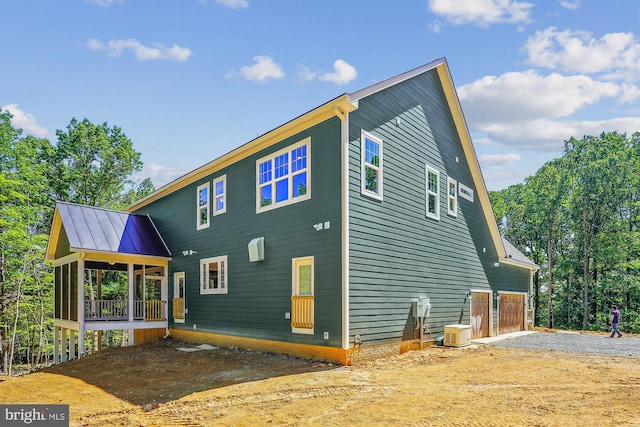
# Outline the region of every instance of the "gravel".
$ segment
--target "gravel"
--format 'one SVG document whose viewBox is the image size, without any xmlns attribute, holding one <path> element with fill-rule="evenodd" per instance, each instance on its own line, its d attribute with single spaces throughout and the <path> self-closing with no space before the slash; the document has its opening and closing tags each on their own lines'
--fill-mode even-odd
<svg viewBox="0 0 640 427">
<path fill-rule="evenodd" d="M 559 332 L 557 333 L 533 333 L 525 335 L 512 337 L 492 342 L 489 344 L 500 347 L 521 348 L 540 350 L 554 350 L 577 353 L 607 354 L 621 356 L 625 356 L 640 357 L 640 338 L 622 336 L 624 338 L 609 338 L 609 334 L 596 335 L 573 333 Z"/>
</svg>

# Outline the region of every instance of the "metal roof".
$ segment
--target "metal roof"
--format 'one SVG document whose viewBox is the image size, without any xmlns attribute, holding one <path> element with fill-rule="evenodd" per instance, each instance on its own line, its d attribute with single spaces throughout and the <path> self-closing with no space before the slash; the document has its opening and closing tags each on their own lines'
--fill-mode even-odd
<svg viewBox="0 0 640 427">
<path fill-rule="evenodd" d="M 56 207 L 61 219 L 62 225 L 69 241 L 70 247 L 73 251 L 95 251 L 154 256 L 170 258 L 171 254 L 161 236 L 149 216 L 63 202 L 57 202 Z"/>
<path fill-rule="evenodd" d="M 505 250 L 505 255 L 506 259 L 511 260 L 530 265 L 532 269 L 533 268 L 538 266 L 528 258 L 512 244 L 501 235 L 501 239 Z"/>
</svg>

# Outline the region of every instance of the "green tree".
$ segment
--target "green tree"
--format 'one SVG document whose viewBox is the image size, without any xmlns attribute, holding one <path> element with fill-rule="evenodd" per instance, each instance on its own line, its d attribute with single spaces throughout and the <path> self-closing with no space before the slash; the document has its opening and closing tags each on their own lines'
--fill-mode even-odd
<svg viewBox="0 0 640 427">
<path fill-rule="evenodd" d="M 133 149 L 132 142 L 118 126 L 109 127 L 106 122 L 101 125 L 95 125 L 86 119 L 80 122 L 73 118 L 65 131 L 57 130 L 58 141 L 55 160 L 55 170 L 52 176 L 52 185 L 57 199 L 91 206 L 106 207 L 122 206 L 125 202 L 127 187 L 133 184 L 129 176 L 143 168 L 140 154 Z"/>
</svg>

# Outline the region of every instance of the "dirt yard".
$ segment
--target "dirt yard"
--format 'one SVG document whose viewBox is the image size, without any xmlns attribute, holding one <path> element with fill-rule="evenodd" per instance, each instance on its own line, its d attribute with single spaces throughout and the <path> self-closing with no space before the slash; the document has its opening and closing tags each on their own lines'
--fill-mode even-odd
<svg viewBox="0 0 640 427">
<path fill-rule="evenodd" d="M 0 404 L 70 404 L 71 425 L 102 426 L 283 426 L 592 426 L 608 424 L 640 426 L 640 359 L 636 357 L 613 356 L 501 348 L 485 345 L 463 348 L 432 347 L 381 360 L 345 367 L 230 349 L 211 349 L 191 352 L 177 351 L 178 347 L 194 346 L 168 339 L 128 348 L 111 349 L 31 374 L 0 380 Z"/>
</svg>

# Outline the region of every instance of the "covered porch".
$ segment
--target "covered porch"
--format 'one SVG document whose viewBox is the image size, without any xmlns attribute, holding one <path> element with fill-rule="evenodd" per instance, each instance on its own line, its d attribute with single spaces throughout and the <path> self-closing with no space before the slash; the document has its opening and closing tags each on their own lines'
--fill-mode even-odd
<svg viewBox="0 0 640 427">
<path fill-rule="evenodd" d="M 87 352 L 101 349 L 102 331 L 120 331 L 121 343 L 125 345 L 133 345 L 144 340 L 146 336 L 164 336 L 167 329 L 168 303 L 167 273 L 170 254 L 160 235 L 149 217 L 110 210 L 66 203 L 57 203 L 46 258 L 55 264 L 54 364 L 81 356 Z"/>
</svg>

